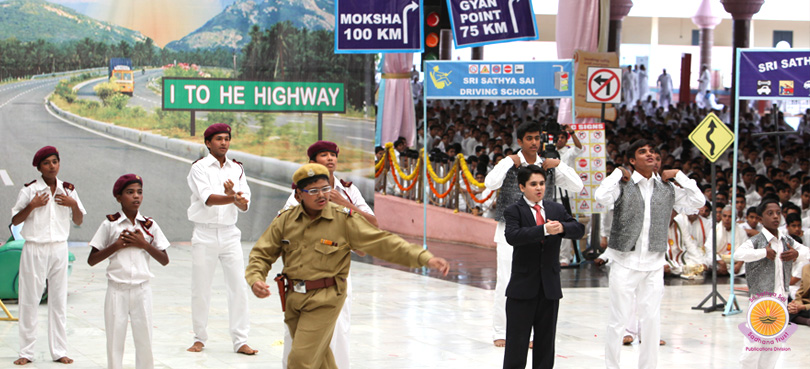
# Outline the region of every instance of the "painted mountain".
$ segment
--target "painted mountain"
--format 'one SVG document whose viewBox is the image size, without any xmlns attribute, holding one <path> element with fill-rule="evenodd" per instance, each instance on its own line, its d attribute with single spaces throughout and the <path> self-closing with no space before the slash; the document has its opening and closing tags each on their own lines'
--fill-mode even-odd
<svg viewBox="0 0 810 369">
<path fill-rule="evenodd" d="M 258 25 L 263 28 L 269 28 L 276 23 L 289 20 L 295 27 L 313 30 L 332 30 L 334 26 L 334 0 L 236 0 L 233 4 L 229 5 L 218 15 L 211 19 L 201 27 L 183 38 L 169 43 L 166 47 L 173 50 L 209 49 L 222 47 L 229 48 L 240 48 L 249 42 L 249 30 L 254 25 Z"/>
<path fill-rule="evenodd" d="M 67 7 L 41 0 L 11 0 L 0 3 L 0 40 L 14 37 L 23 42 L 41 39 L 50 42 L 58 43 L 68 41 L 80 40 L 86 38 L 109 43 L 118 43 L 123 40 L 132 43 L 145 41 L 147 37 L 139 32 L 96 20 Z"/>
</svg>

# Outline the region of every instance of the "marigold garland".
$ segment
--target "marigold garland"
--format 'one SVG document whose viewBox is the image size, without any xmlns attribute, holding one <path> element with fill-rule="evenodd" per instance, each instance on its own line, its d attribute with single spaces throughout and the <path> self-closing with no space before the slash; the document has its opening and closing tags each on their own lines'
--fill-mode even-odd
<svg viewBox="0 0 810 369">
<path fill-rule="evenodd" d="M 444 184 L 451 180 L 451 178 L 455 178 L 457 168 L 457 164 L 455 163 L 446 176 L 440 179 L 433 169 L 430 163 L 428 155 L 425 155 L 424 149 L 422 149 L 422 155 L 425 159 L 426 164 L 429 171 L 429 175 L 431 176 L 433 180 L 439 184 Z"/>
<path fill-rule="evenodd" d="M 457 157 L 461 167 L 463 173 L 468 181 L 468 186 L 471 182 L 471 184 L 479 188 L 485 188 L 485 184 L 480 182 L 476 181 L 472 174 L 464 157 L 462 154 L 458 154 Z"/>
<path fill-rule="evenodd" d="M 471 198 L 474 202 L 482 204 L 489 200 L 493 195 L 494 195 L 495 191 L 490 192 L 490 194 L 485 198 L 481 200 L 480 200 L 476 197 L 475 193 L 473 193 L 470 187 L 470 184 L 466 176 L 463 177 L 464 181 L 466 185 L 466 190 Z"/>
<path fill-rule="evenodd" d="M 397 186 L 402 192 L 406 192 L 410 190 L 414 187 L 417 182 L 418 181 L 414 181 L 407 187 L 403 187 L 400 183 L 397 178 L 397 174 L 396 173 L 392 171 L 391 173 L 394 181 Z"/>
<path fill-rule="evenodd" d="M 444 198 L 449 195 L 455 185 L 456 181 L 456 177 L 455 176 L 451 178 L 452 180 L 446 192 L 442 193 L 444 194 L 439 194 L 437 190 L 434 187 L 433 182 L 434 182 L 429 176 L 428 181 L 430 189 L 434 196 L 435 196 L 440 199 Z M 427 167 L 430 168 L 430 166 Z"/>
<path fill-rule="evenodd" d="M 421 156 L 418 160 L 411 174 L 405 174 L 402 170 L 397 160 L 395 160 L 396 156 L 393 152 L 393 146 L 391 143 L 387 143 L 386 146 L 389 152 L 388 155 L 388 159 L 392 166 L 403 180 L 412 180 L 418 175 L 421 162 Z"/>
</svg>

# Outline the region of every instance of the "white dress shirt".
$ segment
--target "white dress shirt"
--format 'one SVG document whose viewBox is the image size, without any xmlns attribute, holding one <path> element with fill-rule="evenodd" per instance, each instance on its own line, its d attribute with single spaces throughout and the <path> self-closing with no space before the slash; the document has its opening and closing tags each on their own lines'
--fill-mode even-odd
<svg viewBox="0 0 810 369">
<path fill-rule="evenodd" d="M 136 216 L 134 225 L 122 212 L 118 212 L 119 218 L 114 221 L 106 219 L 102 222 L 89 244 L 91 247 L 101 250 L 112 245 L 124 230 L 132 232 L 140 230 L 146 241 L 159 250 L 164 250 L 171 245 L 156 222 L 152 219 L 149 229 L 145 228 L 143 224 L 147 219 L 139 213 Z M 138 284 L 146 282 L 154 276 L 150 270 L 149 264 L 152 257 L 146 250 L 132 246 L 122 248 L 109 256 L 109 264 L 106 271 L 107 278 L 113 282 L 125 284 Z"/>
<path fill-rule="evenodd" d="M 334 188 L 339 192 L 342 197 L 350 202 L 363 212 L 373 216 L 374 212 L 367 203 L 360 192 L 357 186 L 352 185 L 347 188 L 341 183 L 340 179 L 333 175 L 334 181 Z M 292 193 L 288 198 L 284 208 L 296 206 L 300 203 L 295 198 L 295 193 Z"/>
<path fill-rule="evenodd" d="M 772 292 L 783 294 L 787 291 L 784 283 L 783 268 L 783 264 L 780 257 L 782 252 L 782 246 L 780 240 L 784 237 L 789 237 L 789 235 L 781 231 L 777 231 L 777 235 L 773 235 L 770 231 L 763 227 L 762 232 L 771 247 L 776 253 L 774 260 L 775 268 L 775 284 Z M 744 242 L 735 252 L 734 257 L 735 261 L 754 262 L 765 258 L 767 254 L 767 248 L 755 249 L 750 239 Z M 806 247 L 798 243 L 794 243 L 794 248 L 799 252 L 799 256 L 793 263 L 798 263 L 807 262 L 810 255 L 810 250 Z"/>
<path fill-rule="evenodd" d="M 188 185 L 192 192 L 190 200 L 191 204 L 187 211 L 188 219 L 195 223 L 226 225 L 233 225 L 237 223 L 238 212 L 244 212 L 234 204 L 219 206 L 210 206 L 205 203 L 211 195 L 225 195 L 224 183 L 229 179 L 234 183 L 233 192 L 241 192 L 245 199 L 250 200 L 250 190 L 247 183 L 247 178 L 241 165 L 226 157 L 225 163 L 221 166 L 218 161 L 210 152 L 207 156 L 195 162 L 192 166 L 187 179 Z"/>
<path fill-rule="evenodd" d="M 651 213 L 651 196 L 653 191 L 655 175 L 647 179 L 638 172 L 633 172 L 630 180 L 637 184 L 645 204 L 644 211 L 644 218 L 640 234 L 636 242 L 634 251 L 622 252 L 614 250 L 610 253 L 612 260 L 629 269 L 640 271 L 655 271 L 662 267 L 663 263 L 664 252 L 654 252 L 649 250 L 649 233 Z M 694 180 L 689 178 L 679 170 L 674 179 L 683 187 L 674 186 L 675 197 L 674 208 L 698 208 L 705 204 L 705 197 L 698 187 Z M 594 194 L 597 201 L 606 207 L 614 205 L 621 195 L 620 183 L 622 176 L 621 168 L 616 168 L 602 183 L 596 190 Z M 613 227 L 617 226 L 614 221 Z"/>
<path fill-rule="evenodd" d="M 543 205 L 543 201 L 541 200 L 540 202 L 534 203 L 524 196 L 523 195 L 523 200 L 527 203 L 535 220 L 537 219 L 537 210 L 533 207 L 536 205 L 540 205 L 540 212 L 542 217 L 544 221 L 543 227 L 544 233 L 545 234 L 547 235 L 546 223 L 548 222 L 548 218 L 547 220 L 546 215 L 545 209 Z"/>
<path fill-rule="evenodd" d="M 554 172 L 555 186 L 574 193 L 578 193 L 584 186 L 581 179 L 577 174 L 575 170 L 560 160 L 559 165 L 555 168 Z M 500 161 L 487 175 L 485 179 L 485 184 L 486 188 L 495 191 L 501 187 L 508 171 L 514 166 L 514 162 L 508 157 Z M 517 153 L 520 160 L 520 166 L 526 166 L 530 164 L 541 166 L 544 158 L 537 156 L 537 160 L 533 163 L 528 163 L 523 155 L 522 151 Z"/>
<path fill-rule="evenodd" d="M 54 195 L 65 195 L 75 200 L 82 214 L 87 214 L 75 188 L 71 190 L 64 188 L 64 182 L 56 178 L 56 190 L 52 195 L 50 187 L 40 178 L 20 190 L 15 204 L 11 211 L 12 217 L 24 209 L 32 200 L 36 196 L 41 193 L 46 193 L 50 197 L 46 205 L 33 209 L 24 222 L 21 232 L 22 237 L 27 241 L 40 243 L 63 242 L 67 241 L 72 220 L 72 211 L 70 207 L 57 204 Z"/>
</svg>

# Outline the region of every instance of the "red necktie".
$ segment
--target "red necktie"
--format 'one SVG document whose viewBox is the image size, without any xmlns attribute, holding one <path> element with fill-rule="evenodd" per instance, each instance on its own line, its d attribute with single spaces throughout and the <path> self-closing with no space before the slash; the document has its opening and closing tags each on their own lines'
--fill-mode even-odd
<svg viewBox="0 0 810 369">
<path fill-rule="evenodd" d="M 536 211 L 536 222 L 538 226 L 541 225 L 543 225 L 545 222 L 543 217 L 541 213 L 541 207 L 539 204 L 535 204 L 533 207 Z"/>
</svg>

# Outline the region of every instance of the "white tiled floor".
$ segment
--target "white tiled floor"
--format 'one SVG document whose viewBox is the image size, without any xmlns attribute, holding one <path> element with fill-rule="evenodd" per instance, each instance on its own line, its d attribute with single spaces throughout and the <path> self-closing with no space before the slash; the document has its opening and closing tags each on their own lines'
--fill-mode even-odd
<svg viewBox="0 0 810 369">
<path fill-rule="evenodd" d="M 492 291 L 367 264 L 353 263 L 354 298 L 352 320 L 352 369 L 434 368 L 500 368 L 504 349 L 494 348 L 491 341 Z M 154 320 L 154 351 L 157 368 L 280 368 L 281 340 L 283 336 L 282 315 L 276 292 L 265 301 L 251 297 L 251 345 L 261 351 L 256 357 L 233 354 L 227 331 L 227 303 L 220 273 L 215 277 L 213 303 L 209 328 L 210 340 L 204 352 L 195 354 L 184 351 L 192 342 L 190 311 L 190 249 L 188 245 L 177 245 L 169 249 L 171 263 L 165 268 L 153 262 Z M 659 368 L 735 368 L 744 341 L 736 326 L 744 319 L 742 314 L 726 317 L 721 314 L 690 310 L 710 291 L 708 286 L 666 286 L 662 309 L 662 334 L 667 343 L 660 351 Z M 70 355 L 76 362 L 69 368 L 100 368 L 106 365 L 105 340 L 102 309 L 106 284 L 103 266 L 90 267 L 84 262 L 89 251 L 87 247 L 73 247 L 77 260 L 70 280 L 68 327 Z M 609 296 L 606 288 L 564 289 L 565 298 L 561 302 L 557 341 L 557 368 L 596 368 L 604 366 L 603 341 Z M 782 354 L 780 368 L 807 368 L 810 361 L 810 328 L 800 326 L 798 332 L 787 341 L 792 350 Z M 0 368 L 8 368 L 17 356 L 18 346 L 17 323 L 0 321 Z M 52 363 L 47 352 L 46 305 L 40 306 L 40 326 L 35 361 L 25 368 L 65 368 L 60 364 Z M 638 345 L 622 349 L 623 368 L 636 368 Z M 134 349 L 130 337 L 125 355 L 125 367 L 134 368 Z M 8 307 L 16 315 L 17 307 L 13 304 Z M 743 297 L 741 306 L 744 310 L 748 305 Z M 252 244 L 244 244 L 246 255 Z M 280 269 L 280 265 L 274 268 L 273 275 Z"/>
</svg>

